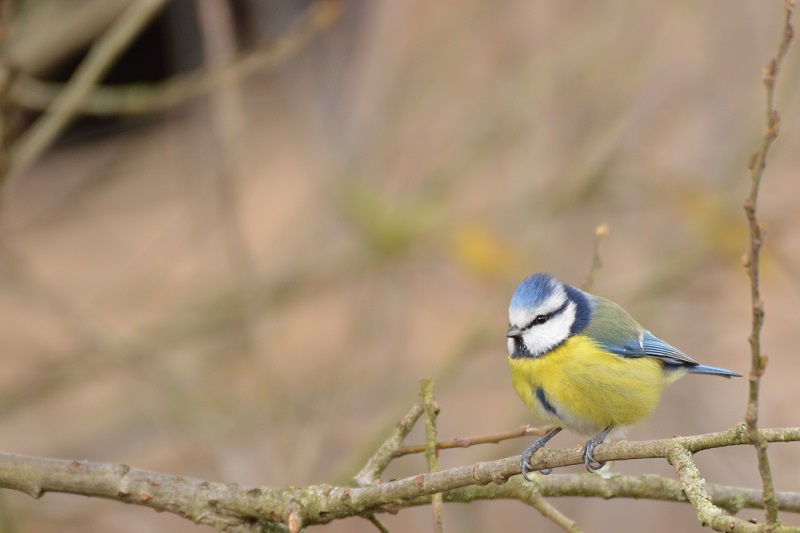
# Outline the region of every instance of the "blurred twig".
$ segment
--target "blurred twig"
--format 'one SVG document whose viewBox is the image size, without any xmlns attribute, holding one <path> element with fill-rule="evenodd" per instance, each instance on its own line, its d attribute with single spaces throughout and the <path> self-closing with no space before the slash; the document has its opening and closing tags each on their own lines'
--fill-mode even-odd
<svg viewBox="0 0 800 533">
<path fill-rule="evenodd" d="M 604 238 L 608 232 L 608 227 L 605 225 L 598 225 L 595 231 L 592 261 L 589 273 L 581 288 L 586 291 L 591 291 L 594 285 L 596 276 L 599 271 L 602 267 L 602 257 L 600 251 L 600 246 Z"/>
<path fill-rule="evenodd" d="M 115 22 L 90 48 L 85 58 L 77 68 L 69 82 L 63 88 L 49 103 L 43 114 L 10 150 L 7 173 L 4 180 L 7 189 L 13 182 L 52 142 L 77 113 L 82 102 L 86 100 L 92 89 L 111 67 L 116 59 L 159 11 L 166 4 L 166 0 L 138 0 L 129 5 Z"/>
<path fill-rule="evenodd" d="M 13 4 L 12 0 L 0 2 L 0 176 L 4 175 L 7 169 L 8 159 L 8 148 L 11 136 L 11 123 L 9 113 L 8 91 L 12 76 L 12 64 L 9 49 L 9 42 Z"/>
<path fill-rule="evenodd" d="M 205 95 L 213 89 L 276 65 L 295 54 L 323 29 L 328 27 L 338 20 L 342 7 L 341 0 L 320 0 L 301 15 L 291 29 L 276 40 L 227 64 L 218 70 L 203 69 L 175 76 L 159 83 L 143 85 L 132 85 L 121 87 L 95 87 L 75 110 L 81 113 L 93 115 L 124 115 L 150 113 L 166 109 Z M 10 88 L 10 96 L 15 104 L 32 109 L 42 109 L 47 107 L 56 99 L 63 89 L 61 84 L 44 82 L 27 76 L 20 76 Z"/>
<path fill-rule="evenodd" d="M 131 0 L 83 0 L 60 2 L 24 2 L 24 10 L 20 9 L 19 18 L 15 18 L 15 25 L 9 51 L 12 63 L 19 71 L 28 75 L 39 76 L 45 74 L 67 58 L 85 49 L 111 25 L 130 4 Z"/>
<path fill-rule="evenodd" d="M 751 351 L 751 371 L 749 377 L 749 396 L 745 417 L 748 435 L 756 449 L 759 469 L 762 481 L 766 513 L 766 527 L 773 530 L 778 525 L 778 508 L 767 450 L 767 442 L 758 430 L 758 409 L 760 380 L 767 363 L 766 356 L 762 355 L 760 335 L 764 319 L 764 305 L 761 299 L 759 271 L 760 261 L 760 251 L 763 244 L 764 234 L 763 226 L 757 215 L 757 202 L 759 189 L 769 149 L 779 132 L 780 117 L 775 107 L 775 88 L 776 80 L 794 34 L 791 18 L 798 0 L 792 0 L 785 3 L 785 14 L 781 37 L 776 55 L 768 63 L 764 72 L 763 78 L 766 89 L 766 107 L 763 135 L 759 146 L 752 156 L 750 163 L 751 181 L 749 194 L 745 201 L 744 206 L 749 228 L 749 248 L 744 261 L 749 276 L 752 308 L 752 328 L 749 340 Z"/>
<path fill-rule="evenodd" d="M 256 313 L 256 305 L 254 300 L 255 270 L 253 259 L 245 241 L 240 220 L 240 163 L 242 156 L 237 140 L 244 130 L 246 112 L 239 90 L 238 79 L 234 78 L 231 82 L 220 87 L 209 95 L 210 126 L 207 131 L 217 152 L 218 169 L 214 177 L 217 193 L 212 197 L 219 210 L 224 248 L 238 289 L 236 296 L 242 309 L 240 331 L 245 353 L 251 357 L 255 352 L 253 325 Z M 210 73 L 219 77 L 236 55 L 237 49 L 235 27 L 231 4 L 226 0 L 195 0 L 207 68 Z"/>
</svg>

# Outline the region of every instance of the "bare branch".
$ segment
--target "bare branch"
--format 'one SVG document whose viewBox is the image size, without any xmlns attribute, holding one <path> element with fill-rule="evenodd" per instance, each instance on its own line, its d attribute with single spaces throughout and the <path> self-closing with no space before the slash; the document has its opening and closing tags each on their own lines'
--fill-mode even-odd
<svg viewBox="0 0 800 533">
<path fill-rule="evenodd" d="M 652 474 L 636 476 L 616 475 L 606 478 L 596 475 L 582 474 L 553 474 L 549 476 L 536 476 L 533 483 L 525 481 L 520 477 L 512 477 L 506 484 L 456 489 L 444 493 L 445 502 L 467 503 L 480 499 L 514 499 L 529 503 L 531 493 L 546 497 L 577 497 L 610 499 L 617 498 L 646 499 L 660 501 L 688 502 L 680 483 L 674 479 Z M 705 483 L 713 504 L 733 514 L 743 509 L 764 509 L 761 490 Z M 792 492 L 778 492 L 780 510 L 796 513 L 800 512 L 800 493 Z M 430 497 L 421 497 L 411 501 L 409 505 L 429 505 Z"/>
<path fill-rule="evenodd" d="M 758 525 L 726 514 L 724 510 L 714 504 L 705 486 L 705 481 L 701 476 L 690 451 L 680 446 L 675 446 L 669 458 L 680 480 L 683 492 L 692 504 L 702 525 L 709 526 L 718 531 L 730 531 L 754 533 L 760 529 Z"/>
<path fill-rule="evenodd" d="M 751 350 L 751 371 L 749 377 L 749 394 L 745 417 L 748 435 L 755 448 L 761 477 L 766 509 L 766 520 L 769 527 L 778 525 L 778 509 L 767 451 L 766 441 L 758 431 L 758 409 L 760 380 L 767 363 L 767 357 L 762 354 L 760 336 L 764 318 L 764 306 L 760 293 L 760 280 L 759 276 L 760 252 L 765 236 L 763 225 L 757 218 L 757 202 L 759 189 L 769 149 L 779 132 L 780 117 L 774 105 L 776 80 L 794 34 L 791 18 L 798 0 L 790 0 L 785 3 L 785 17 L 777 53 L 774 58 L 770 60 L 765 68 L 763 79 L 766 89 L 766 107 L 763 135 L 759 146 L 750 161 L 751 182 L 749 194 L 744 203 L 744 207 L 749 227 L 749 248 L 744 260 L 750 281 L 752 314 L 752 327 L 749 339 Z"/>
<path fill-rule="evenodd" d="M 437 443 L 436 448 L 440 450 L 444 449 L 459 448 L 467 448 L 474 445 L 485 444 L 496 444 L 508 440 L 516 438 L 532 436 L 541 436 L 553 429 L 554 426 L 536 427 L 532 427 L 524 425 L 519 428 L 514 430 L 498 433 L 480 436 L 470 437 L 458 437 Z M 394 453 L 394 457 L 399 457 L 411 454 L 424 453 L 426 450 L 426 445 L 409 445 L 398 448 Z"/>
<path fill-rule="evenodd" d="M 426 439 L 426 458 L 429 472 L 439 472 L 437 441 L 436 419 L 439 409 L 433 399 L 433 384 L 430 378 L 421 379 L 421 398 L 425 417 Z M 434 522 L 433 529 L 434 533 L 444 533 L 444 523 L 442 499 L 441 493 L 437 493 L 432 496 L 432 506 Z"/>
<path fill-rule="evenodd" d="M 657 499 L 675 499 L 679 490 L 670 484 L 652 485 L 652 475 L 648 491 L 637 487 L 621 488 L 617 475 L 606 481 L 598 476 L 537 476 L 535 483 L 519 484 L 519 479 L 520 465 L 518 456 L 419 475 L 383 483 L 376 481 L 364 487 L 343 487 L 324 484 L 298 488 L 252 487 L 211 482 L 133 469 L 125 465 L 80 462 L 0 454 L 0 487 L 13 489 L 38 497 L 47 492 L 59 492 L 106 498 L 170 512 L 197 522 L 228 530 L 246 530 L 257 520 L 268 521 L 292 531 L 314 524 L 323 524 L 337 519 L 398 510 L 409 505 L 420 505 L 424 498 L 442 492 L 446 502 L 456 498 L 512 498 L 531 503 L 530 491 L 539 491 L 543 496 L 590 495 L 588 487 L 604 497 L 613 497 L 613 490 L 622 490 L 620 497 L 653 497 Z M 618 442 L 597 446 L 595 458 L 602 461 L 642 458 L 662 458 L 681 459 L 678 449 L 693 453 L 706 449 L 732 445 L 750 445 L 745 426 L 741 425 L 725 432 L 652 441 Z M 546 450 L 533 457 L 534 469 L 582 464 L 580 452 L 575 448 Z M 753 490 L 726 488 L 726 509 L 737 509 L 753 503 Z M 761 434 L 769 442 L 800 441 L 800 428 L 762 429 Z M 800 508 L 800 494 L 779 495 L 781 504 L 794 510 Z M 572 479 L 572 487 L 563 484 Z M 549 508 L 550 519 L 556 516 Z"/>
</svg>

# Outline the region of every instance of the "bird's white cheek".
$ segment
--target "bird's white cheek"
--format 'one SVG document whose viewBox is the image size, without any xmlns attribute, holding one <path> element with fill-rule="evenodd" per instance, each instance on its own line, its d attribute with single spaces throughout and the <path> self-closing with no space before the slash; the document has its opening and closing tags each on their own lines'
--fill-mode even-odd
<svg viewBox="0 0 800 533">
<path fill-rule="evenodd" d="M 566 310 L 546 323 L 535 327 L 527 331 L 523 335 L 523 339 L 528 350 L 535 356 L 543 355 L 555 347 L 568 338 L 575 314 L 575 308 L 574 304 L 570 303 Z"/>
</svg>

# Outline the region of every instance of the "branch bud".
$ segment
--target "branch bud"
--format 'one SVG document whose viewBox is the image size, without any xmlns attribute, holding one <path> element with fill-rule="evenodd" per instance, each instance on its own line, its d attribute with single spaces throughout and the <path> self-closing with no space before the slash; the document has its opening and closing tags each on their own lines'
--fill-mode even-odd
<svg viewBox="0 0 800 533">
<path fill-rule="evenodd" d="M 769 137 L 774 138 L 778 136 L 780 125 L 780 114 L 775 110 L 771 110 L 769 118 L 769 123 L 767 128 L 766 133 Z"/>
<path fill-rule="evenodd" d="M 763 72 L 762 78 L 765 84 L 769 87 L 771 87 L 774 81 L 775 76 L 777 72 L 778 67 L 777 62 L 773 57 L 767 64 L 764 69 L 764 74 Z"/>
</svg>

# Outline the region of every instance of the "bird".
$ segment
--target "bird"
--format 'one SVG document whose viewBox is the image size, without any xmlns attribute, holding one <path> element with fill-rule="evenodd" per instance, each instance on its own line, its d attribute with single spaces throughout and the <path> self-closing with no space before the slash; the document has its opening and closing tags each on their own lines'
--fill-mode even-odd
<svg viewBox="0 0 800 533">
<path fill-rule="evenodd" d="M 556 426 L 524 451 L 521 458 L 522 475 L 530 482 L 532 455 L 564 428 L 583 436 L 595 435 L 581 448 L 582 459 L 589 473 L 602 468 L 606 462 L 595 462 L 593 451 L 611 432 L 639 422 L 653 412 L 665 387 L 687 373 L 737 377 L 742 375 L 726 369 L 702 365 L 645 329 L 616 303 L 564 283 L 547 273 L 537 273 L 526 278 L 516 289 L 510 301 L 507 332 L 508 361 L 514 389 L 525 404 L 537 415 Z M 545 469 L 542 474 L 549 474 L 553 469 Z"/>
</svg>

